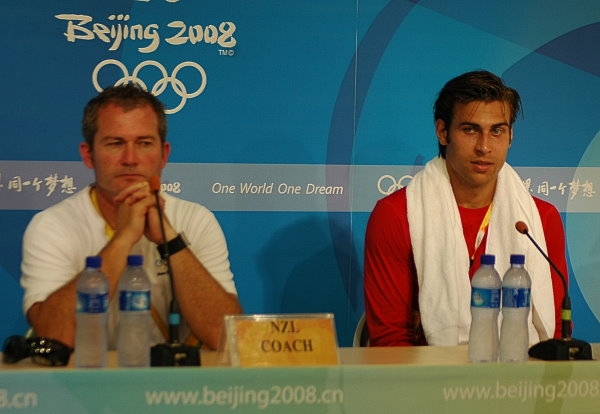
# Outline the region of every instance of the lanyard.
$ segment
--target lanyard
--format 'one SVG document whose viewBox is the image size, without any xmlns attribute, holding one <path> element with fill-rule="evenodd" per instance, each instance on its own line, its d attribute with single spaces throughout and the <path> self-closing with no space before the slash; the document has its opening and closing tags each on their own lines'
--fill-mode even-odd
<svg viewBox="0 0 600 414">
<path fill-rule="evenodd" d="M 101 217 L 103 217 L 101 212 L 100 209 L 96 192 L 93 186 L 90 190 L 90 196 L 92 203 L 94 206 L 97 212 L 99 213 Z M 105 234 L 109 240 L 110 239 L 114 236 L 115 231 L 109 224 L 105 219 Z"/>
<path fill-rule="evenodd" d="M 489 206 L 485 215 L 480 225 L 476 238 L 473 253 L 470 259 L 471 264 L 475 263 L 474 262 L 475 254 L 477 250 L 481 244 L 488 228 L 491 216 L 493 201 Z"/>
</svg>

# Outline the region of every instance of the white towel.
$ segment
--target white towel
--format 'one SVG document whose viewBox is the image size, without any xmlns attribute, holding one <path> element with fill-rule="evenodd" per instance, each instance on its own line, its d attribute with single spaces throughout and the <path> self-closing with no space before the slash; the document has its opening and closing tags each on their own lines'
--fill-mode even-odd
<svg viewBox="0 0 600 414">
<path fill-rule="evenodd" d="M 413 178 L 407 187 L 408 221 L 419 285 L 419 302 L 422 325 L 429 345 L 454 345 L 467 343 L 471 319 L 470 304 L 469 256 L 463 233 L 459 212 L 451 187 L 444 159 L 437 157 L 426 164 L 424 169 Z M 525 235 L 518 233 L 515 228 L 516 221 L 524 221 L 528 226 L 529 232 L 545 252 L 546 243 L 539 213 L 534 201 L 518 175 L 509 165 L 505 164 L 499 174 L 488 231 L 486 253 L 496 255 L 496 268 L 502 277 L 510 266 L 510 254 L 525 254 L 526 267 L 532 279 L 532 310 L 529 317 L 530 345 L 553 336 L 555 324 L 553 292 L 549 265 Z"/>
</svg>

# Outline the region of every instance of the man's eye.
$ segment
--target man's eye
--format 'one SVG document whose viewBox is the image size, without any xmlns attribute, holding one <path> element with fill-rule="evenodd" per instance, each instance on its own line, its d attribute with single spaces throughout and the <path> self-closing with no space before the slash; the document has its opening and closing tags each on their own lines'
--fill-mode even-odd
<svg viewBox="0 0 600 414">
<path fill-rule="evenodd" d="M 139 141 L 137 144 L 138 148 L 145 150 L 149 150 L 153 148 L 154 146 L 154 142 L 152 141 Z"/>
</svg>

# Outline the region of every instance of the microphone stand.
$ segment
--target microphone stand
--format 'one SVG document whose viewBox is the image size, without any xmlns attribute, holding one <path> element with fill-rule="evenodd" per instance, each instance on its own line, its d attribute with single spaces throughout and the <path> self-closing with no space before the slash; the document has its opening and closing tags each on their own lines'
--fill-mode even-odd
<svg viewBox="0 0 600 414">
<path fill-rule="evenodd" d="M 566 278 L 558 268 L 541 248 L 529 233 L 526 223 L 521 222 L 516 222 L 516 230 L 527 236 L 533 244 L 559 276 L 562 282 L 564 291 L 564 296 L 561 307 L 562 331 L 561 339 L 556 339 L 552 338 L 538 343 L 532 346 L 528 351 L 529 356 L 539 359 L 546 360 L 592 360 L 592 353 L 590 344 L 584 341 L 572 338 L 571 300 L 568 291 L 568 286 Z"/>
<path fill-rule="evenodd" d="M 169 337 L 166 343 L 158 344 L 151 348 L 151 366 L 200 366 L 200 359 L 198 349 L 181 343 L 179 339 L 180 313 L 179 303 L 176 297 L 174 282 L 169 250 L 164 227 L 163 216 L 160 206 L 159 194 L 158 194 L 160 186 L 153 182 L 151 182 L 152 189 L 155 195 L 159 217 L 165 255 L 165 259 L 172 297 L 170 304 L 168 319 L 169 329 Z M 155 181 L 160 182 L 157 180 L 150 180 Z"/>
</svg>

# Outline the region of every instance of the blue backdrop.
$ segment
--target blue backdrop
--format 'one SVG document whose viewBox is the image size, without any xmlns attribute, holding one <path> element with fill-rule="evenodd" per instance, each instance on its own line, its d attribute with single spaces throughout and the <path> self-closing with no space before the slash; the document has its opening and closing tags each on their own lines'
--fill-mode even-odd
<svg viewBox="0 0 600 414">
<path fill-rule="evenodd" d="M 596 193 L 600 180 L 599 112 L 600 104 L 600 6 L 597 1 L 495 1 L 305 0 L 290 2 L 275 0 L 201 2 L 190 0 L 60 0 L 4 0 L 0 6 L 0 42 L 3 108 L 0 150 L 0 311 L 3 315 L 0 338 L 28 329 L 21 311 L 22 292 L 19 286 L 22 233 L 33 214 L 85 186 L 93 178 L 78 159 L 81 109 L 100 87 L 136 78 L 167 103 L 173 152 L 164 179 L 166 191 L 203 204 L 214 210 L 225 232 L 241 301 L 247 313 L 334 312 L 340 345 L 350 346 L 355 324 L 363 310 L 362 283 L 363 238 L 368 215 L 377 199 L 405 184 L 416 170 L 437 153 L 431 109 L 436 93 L 449 78 L 468 70 L 483 68 L 497 73 L 523 94 L 524 116 L 517 121 L 509 162 L 519 170 L 532 193 L 553 202 L 562 213 L 567 236 L 576 337 L 600 342 L 600 280 L 595 272 L 600 266 L 600 204 Z"/>
</svg>

